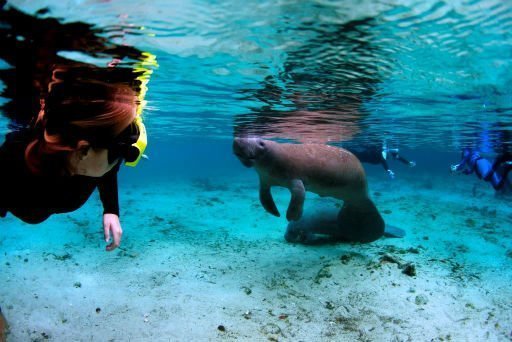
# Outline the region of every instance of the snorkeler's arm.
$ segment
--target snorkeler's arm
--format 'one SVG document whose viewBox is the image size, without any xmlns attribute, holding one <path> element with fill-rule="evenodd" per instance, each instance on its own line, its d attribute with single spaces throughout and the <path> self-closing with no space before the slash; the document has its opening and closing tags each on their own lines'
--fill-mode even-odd
<svg viewBox="0 0 512 342">
<path fill-rule="evenodd" d="M 387 162 L 384 158 L 381 158 L 380 163 L 381 161 L 381 164 L 386 171 L 387 172 L 389 172 L 390 168 L 389 170 L 389 166 Z"/>
<path fill-rule="evenodd" d="M 123 231 L 122 230 L 119 218 L 118 189 L 117 178 L 117 174 L 120 164 L 119 164 L 101 178 L 98 184 L 98 188 L 104 209 L 103 219 L 104 237 L 106 242 L 109 243 L 106 247 L 106 251 L 111 251 L 117 248 L 120 244 Z"/>
<path fill-rule="evenodd" d="M 119 169 L 119 165 L 118 165 L 98 180 L 98 188 L 104 211 L 104 214 L 114 214 L 119 216 L 118 186 L 117 178 L 117 174 Z"/>
<path fill-rule="evenodd" d="M 403 157 L 397 152 L 396 153 L 392 153 L 390 154 L 394 157 L 393 158 L 399 161 L 404 164 L 411 166 L 411 167 L 416 165 L 415 162 L 407 160 L 407 159 Z"/>
<path fill-rule="evenodd" d="M 475 151 L 469 149 L 465 149 L 463 153 L 462 157 L 460 161 L 457 165 L 457 171 L 462 171 L 460 170 L 467 169 L 463 171 L 464 172 L 469 171 L 470 174 L 474 170 L 467 170 L 471 169 L 470 164 L 471 164 L 471 160 L 474 158 L 475 154 L 478 155 Z"/>
<path fill-rule="evenodd" d="M 465 162 L 462 162 L 457 164 L 451 165 L 451 172 L 458 172 L 462 173 L 466 175 L 473 173 L 473 172 L 472 168 L 468 167 Z"/>
<path fill-rule="evenodd" d="M 385 170 L 388 174 L 388 176 L 392 179 L 394 179 L 395 175 L 393 171 L 391 169 L 390 170 L 387 162 L 383 157 L 381 160 L 381 164 Z"/>
<path fill-rule="evenodd" d="M 454 172 L 458 172 L 462 171 L 465 174 L 469 174 L 473 171 L 468 169 L 467 167 L 468 157 L 463 157 L 457 164 L 451 165 L 451 171 Z M 468 172 L 470 173 L 467 173 Z"/>
</svg>

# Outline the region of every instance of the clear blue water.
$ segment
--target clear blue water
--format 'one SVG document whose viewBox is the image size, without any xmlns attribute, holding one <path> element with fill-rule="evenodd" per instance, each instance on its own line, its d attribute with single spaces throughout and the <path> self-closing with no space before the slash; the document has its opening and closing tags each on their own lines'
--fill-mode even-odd
<svg viewBox="0 0 512 342">
<path fill-rule="evenodd" d="M 158 1 L 142 6 L 135 1 L 76 1 L 11 1 L 29 13 L 48 5 L 51 16 L 63 18 L 65 22 L 82 21 L 102 27 L 117 27 L 123 33 L 112 41 L 135 46 L 156 55 L 160 66 L 151 81 L 146 117 L 153 141 L 169 142 L 178 137 L 201 137 L 205 139 L 230 139 L 236 129 L 284 139 L 330 141 L 387 139 L 405 147 L 428 147 L 440 151 L 456 151 L 465 144 L 482 144 L 478 137 L 484 129 L 489 133 L 491 146 L 497 142 L 510 144 L 512 97 L 510 88 L 512 71 L 511 5 L 509 1 L 392 1 L 375 4 L 371 1 L 356 2 L 314 1 L 307 2 L 283 1 L 274 2 Z"/>
<path fill-rule="evenodd" d="M 451 267 L 450 277 L 461 264 L 469 269 L 498 274 L 483 287 L 490 294 L 494 286 L 504 291 L 504 301 L 511 294 L 505 285 L 511 278 L 511 197 L 496 198 L 491 186 L 473 176 L 450 176 L 449 165 L 458 162 L 461 147 L 478 147 L 488 159 L 512 145 L 512 2 L 507 0 L 469 1 L 277 1 L 100 1 L 88 0 L 30 1 L 16 0 L 8 2 L 31 14 L 46 5 L 50 11 L 42 16 L 62 18 L 63 22 L 82 21 L 113 30 L 105 36 L 113 42 L 133 46 L 156 55 L 158 62 L 150 81 L 144 118 L 149 136 L 148 161 L 144 160 L 135 168 L 123 168 L 120 174 L 121 204 L 128 249 L 152 253 L 146 241 L 160 238 L 168 249 L 177 248 L 185 255 L 202 245 L 200 237 L 190 246 L 177 235 L 169 239 L 154 235 L 161 218 L 183 220 L 187 239 L 197 228 L 206 230 L 205 245 L 224 243 L 217 230 L 233 239 L 283 243 L 278 249 L 293 259 L 295 250 L 282 242 L 285 222 L 272 220 L 257 203 L 257 178 L 253 170 L 243 168 L 230 150 L 234 135 L 256 135 L 285 141 L 331 143 L 349 147 L 386 142 L 417 163 L 413 169 L 390 160 L 397 177 L 391 181 L 380 166 L 366 165 L 371 195 L 389 223 L 406 228 L 409 238 L 395 243 L 404 249 L 421 246 L 419 277 L 428 284 L 429 267 Z M 501 312 L 499 324 L 490 334 L 479 333 L 488 328 L 488 320 L 468 319 L 473 326 L 461 325 L 465 315 L 453 315 L 453 307 L 430 311 L 434 305 L 414 312 L 413 319 L 433 329 L 424 336 L 413 333 L 412 323 L 385 337 L 418 340 L 440 338 L 442 329 L 421 315 L 439 316 L 468 333 L 452 333 L 461 340 L 471 340 L 471 335 L 490 340 L 510 340 L 510 305 L 484 295 L 474 302 L 480 313 Z M 59 234 L 63 224 L 57 217 L 41 228 L 50 234 L 39 231 L 23 236 L 29 228 L 9 217 L 10 235 L 0 241 L 8 257 L 23 255 L 24 248 L 50 248 L 58 243 L 72 245 L 84 243 L 89 251 L 99 246 L 74 231 L 67 240 Z M 323 249 L 300 250 L 311 270 L 318 259 L 339 264 L 340 247 L 327 246 Z M 237 270 L 244 278 L 246 268 L 254 267 L 266 277 L 265 269 L 288 270 L 276 256 Z M 464 276 L 444 302 L 452 302 L 455 293 L 469 293 L 464 301 L 472 296 L 474 278 Z M 99 206 L 95 197 L 77 215 L 93 231 L 97 225 L 88 212 Z M 17 332 L 13 336 L 22 340 L 31 334 L 21 333 L 23 324 L 35 328 L 9 308 Z M 105 59 L 65 51 L 61 55 L 104 65 Z M 391 243 L 381 242 L 363 252 L 377 257 Z M 201 197 L 223 199 L 222 207 L 209 208 Z M 287 205 L 287 192 L 277 192 L 276 199 L 282 212 Z M 316 328 L 327 322 L 312 316 L 303 326 Z M 54 328 L 54 336 L 78 339 L 77 335 Z M 256 261 L 267 247 L 264 242 L 250 254 Z M 441 296 L 444 285 L 423 290 Z M 7 132 L 8 120 L 0 116 L 0 132 Z M 180 192 L 180 186 L 192 182 L 194 192 Z M 298 262 L 288 267 L 299 273 L 306 272 Z M 257 305 L 270 310 L 254 290 Z M 293 332 L 307 334 L 302 330 L 287 330 L 289 340 L 293 340 Z M 440 284 L 446 279 L 432 275 L 432 283 Z M 217 262 L 222 263 L 232 255 L 219 254 Z M 432 265 L 430 261 L 440 259 L 446 264 Z M 137 332 L 127 332 L 128 338 L 137 338 Z M 216 340 L 206 333 L 197 337 Z M 61 220 L 74 222 L 72 214 Z M 383 295 L 400 299 L 399 293 Z M 416 286 L 409 282 L 404 291 Z M 156 333 L 164 328 L 152 326 Z M 228 239 L 226 245 L 238 244 Z"/>
</svg>

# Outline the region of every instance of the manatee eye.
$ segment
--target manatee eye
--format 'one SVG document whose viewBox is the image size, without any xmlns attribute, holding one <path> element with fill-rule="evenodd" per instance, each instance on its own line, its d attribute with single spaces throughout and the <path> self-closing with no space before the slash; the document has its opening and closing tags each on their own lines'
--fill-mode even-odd
<svg viewBox="0 0 512 342">
<path fill-rule="evenodd" d="M 265 145 L 266 144 L 262 141 L 259 141 L 258 144 L 259 147 L 264 147 Z"/>
</svg>

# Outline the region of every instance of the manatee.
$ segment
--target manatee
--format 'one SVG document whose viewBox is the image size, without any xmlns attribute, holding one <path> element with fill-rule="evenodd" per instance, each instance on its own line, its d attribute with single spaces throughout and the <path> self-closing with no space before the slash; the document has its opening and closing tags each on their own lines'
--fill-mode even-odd
<svg viewBox="0 0 512 342">
<path fill-rule="evenodd" d="M 260 185 L 259 192 L 260 202 L 265 210 L 275 216 L 281 216 L 271 195 L 271 186 L 279 186 L 288 188 L 292 194 L 286 215 L 287 221 L 296 221 L 301 218 L 307 190 L 323 197 L 330 197 L 343 200 L 343 205 L 337 216 L 338 228 L 349 241 L 360 242 L 371 242 L 381 237 L 384 232 L 384 222 L 376 207 L 369 197 L 365 172 L 359 160 L 350 152 L 342 148 L 320 144 L 300 144 L 280 143 L 273 141 L 255 137 L 251 138 L 235 138 L 233 144 L 233 152 L 245 167 L 254 167 L 259 177 Z"/>
</svg>

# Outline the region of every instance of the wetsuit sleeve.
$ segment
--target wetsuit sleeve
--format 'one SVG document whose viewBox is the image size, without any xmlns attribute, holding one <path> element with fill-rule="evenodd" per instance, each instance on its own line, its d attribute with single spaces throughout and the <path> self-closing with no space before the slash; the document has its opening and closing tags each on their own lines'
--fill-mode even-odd
<svg viewBox="0 0 512 342">
<path fill-rule="evenodd" d="M 468 174 L 472 172 L 472 170 L 467 170 L 466 166 L 468 161 L 468 157 L 463 157 L 458 164 L 455 165 L 455 170 L 453 171 L 459 171 L 463 170 L 463 173 Z M 468 171 L 469 171 L 469 173 L 465 173 Z"/>
<path fill-rule="evenodd" d="M 456 165 L 456 171 L 462 171 L 463 174 L 468 175 L 473 173 L 474 171 L 474 165 L 470 162 L 471 158 L 472 155 L 467 154 L 469 155 L 463 157 L 461 161 Z"/>
<path fill-rule="evenodd" d="M 381 164 L 386 171 L 390 170 L 389 169 L 388 163 L 387 163 L 386 159 L 382 158 L 381 159 Z"/>
<path fill-rule="evenodd" d="M 98 188 L 104 211 L 104 214 L 110 213 L 119 216 L 118 184 L 117 179 L 117 174 L 119 170 L 119 164 L 98 180 Z"/>
<path fill-rule="evenodd" d="M 393 158 L 405 164 L 410 164 L 410 161 L 406 159 L 397 153 L 392 153 Z"/>
</svg>

